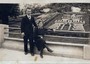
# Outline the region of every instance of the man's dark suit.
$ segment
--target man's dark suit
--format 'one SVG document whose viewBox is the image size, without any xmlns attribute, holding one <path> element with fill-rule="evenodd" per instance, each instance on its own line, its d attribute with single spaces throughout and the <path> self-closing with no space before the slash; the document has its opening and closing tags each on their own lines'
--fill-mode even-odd
<svg viewBox="0 0 90 64">
<path fill-rule="evenodd" d="M 25 17 L 23 17 L 21 24 L 21 32 L 23 33 L 24 31 L 24 35 L 25 34 L 23 38 L 24 38 L 24 51 L 27 52 L 28 52 L 28 41 L 29 39 L 30 52 L 33 53 L 34 53 L 34 49 L 33 36 L 33 24 L 36 28 L 38 26 L 36 25 L 34 17 L 32 17 L 32 15 L 30 20 L 26 15 Z"/>
</svg>

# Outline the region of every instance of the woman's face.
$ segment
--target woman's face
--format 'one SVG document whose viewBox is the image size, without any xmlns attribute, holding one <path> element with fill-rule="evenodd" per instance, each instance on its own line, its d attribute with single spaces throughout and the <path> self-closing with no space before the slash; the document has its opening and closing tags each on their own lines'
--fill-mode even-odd
<svg viewBox="0 0 90 64">
<path fill-rule="evenodd" d="M 27 15 L 31 15 L 31 9 L 27 9 L 26 12 Z"/>
</svg>

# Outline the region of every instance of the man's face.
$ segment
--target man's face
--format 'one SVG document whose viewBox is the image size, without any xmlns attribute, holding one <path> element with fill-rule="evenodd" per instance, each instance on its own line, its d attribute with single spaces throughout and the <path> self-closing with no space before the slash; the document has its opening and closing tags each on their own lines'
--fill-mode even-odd
<svg viewBox="0 0 90 64">
<path fill-rule="evenodd" d="M 31 9 L 27 9 L 26 12 L 27 15 L 31 15 Z"/>
</svg>

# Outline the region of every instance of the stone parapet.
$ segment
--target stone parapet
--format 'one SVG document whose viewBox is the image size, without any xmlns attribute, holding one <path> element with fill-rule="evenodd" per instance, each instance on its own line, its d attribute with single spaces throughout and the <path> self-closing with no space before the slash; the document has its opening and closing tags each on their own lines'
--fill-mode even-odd
<svg viewBox="0 0 90 64">
<path fill-rule="evenodd" d="M 2 46 L 3 41 L 4 43 L 4 25 L 2 24 L 0 24 L 0 49 Z"/>
</svg>

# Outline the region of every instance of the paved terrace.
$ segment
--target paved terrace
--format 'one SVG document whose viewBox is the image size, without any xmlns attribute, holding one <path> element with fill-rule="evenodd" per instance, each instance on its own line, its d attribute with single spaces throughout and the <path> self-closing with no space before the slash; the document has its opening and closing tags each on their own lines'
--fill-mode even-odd
<svg viewBox="0 0 90 64">
<path fill-rule="evenodd" d="M 23 51 L 10 50 L 2 48 L 0 50 L 0 64 L 35 64 L 33 63 L 38 64 L 90 64 L 90 60 L 79 59 L 73 58 L 68 58 L 64 57 L 60 56 L 62 57 L 58 56 L 60 57 L 56 56 L 44 55 L 44 58 L 43 59 L 41 58 L 40 57 L 37 53 L 35 56 L 31 56 L 30 54 L 26 55 L 24 55 Z"/>
</svg>

